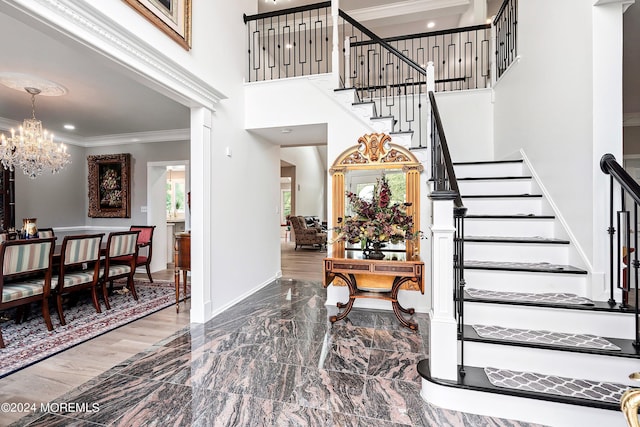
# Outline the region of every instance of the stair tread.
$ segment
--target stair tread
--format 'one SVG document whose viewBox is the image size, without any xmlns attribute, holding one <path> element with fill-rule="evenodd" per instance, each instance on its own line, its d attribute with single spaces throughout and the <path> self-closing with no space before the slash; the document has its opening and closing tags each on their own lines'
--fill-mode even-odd
<svg viewBox="0 0 640 427">
<path fill-rule="evenodd" d="M 464 216 L 467 219 L 555 219 L 555 216 L 551 215 L 542 215 L 534 214 L 528 213 L 530 214 L 513 214 L 509 215 L 497 214 L 473 214 Z"/>
<path fill-rule="evenodd" d="M 499 291 L 471 288 L 465 288 L 466 295 L 464 299 L 474 299 L 491 301 L 520 302 L 524 302 L 544 304 L 573 305 L 594 306 L 594 302 L 590 299 L 569 293 L 533 293 L 523 292 Z"/>
<path fill-rule="evenodd" d="M 627 358 L 640 359 L 640 350 L 634 347 L 633 340 L 608 337 L 602 337 L 590 334 L 575 334 L 554 332 L 545 330 L 531 330 L 505 327 L 493 325 L 464 325 L 464 338 L 466 342 L 472 341 L 503 345 L 518 346 L 592 354 L 623 357 Z"/>
<path fill-rule="evenodd" d="M 511 328 L 495 325 L 481 325 L 475 324 L 471 326 L 479 337 L 492 340 L 517 342 L 555 346 L 594 349 L 614 351 L 619 351 L 622 349 L 605 338 L 590 334 L 578 334 L 541 330 L 515 328 Z"/>
<path fill-rule="evenodd" d="M 497 387 L 562 396 L 566 397 L 600 401 L 619 405 L 620 399 L 625 391 L 632 387 L 622 384 L 596 381 L 536 373 L 511 370 L 489 367 L 483 368 L 490 382 Z"/>
<path fill-rule="evenodd" d="M 589 380 L 582 380 L 563 377 L 548 376 L 550 381 L 554 381 L 565 385 L 570 384 L 578 392 L 584 389 L 588 385 L 592 387 L 605 386 L 607 390 L 611 390 L 611 394 L 605 401 L 598 394 L 590 395 L 583 393 L 574 395 L 544 392 L 544 387 L 531 387 L 510 388 L 494 385 L 490 380 L 485 368 L 473 366 L 464 366 L 464 375 L 460 375 L 457 381 L 444 380 L 431 377 L 428 358 L 419 362 L 417 369 L 422 378 L 440 385 L 459 388 L 536 399 L 574 405 L 586 406 L 610 410 L 619 411 L 619 398 L 615 401 L 615 396 L 621 396 L 630 386 L 614 383 L 602 383 Z M 576 385 L 565 380 L 585 381 Z M 504 378 L 514 376 L 504 370 Z M 526 374 L 518 371 L 510 371 L 520 375 Z M 540 381 L 540 374 L 532 373 Z M 513 384 L 520 384 L 517 380 Z"/>
<path fill-rule="evenodd" d="M 531 194 L 526 193 L 522 194 L 487 194 L 461 195 L 462 199 L 469 198 L 543 198 L 542 194 Z"/>
<path fill-rule="evenodd" d="M 530 263 L 524 262 L 503 262 L 489 261 L 465 260 L 464 265 L 465 269 L 503 270 L 512 271 L 525 271 L 534 272 L 555 273 L 588 274 L 585 270 L 569 265 L 552 264 L 545 262 Z"/>
<path fill-rule="evenodd" d="M 563 309 L 617 313 L 633 313 L 633 308 L 629 306 L 622 308 L 619 303 L 610 304 L 606 301 L 595 301 L 569 293 L 529 293 L 466 288 L 465 291 L 465 302 L 493 304 L 514 305 Z"/>
<path fill-rule="evenodd" d="M 533 176 L 492 176 L 490 177 L 456 177 L 457 181 L 475 181 L 496 180 L 531 180 Z"/>
<path fill-rule="evenodd" d="M 537 236 L 528 237 L 500 236 L 465 236 L 464 238 L 465 242 L 485 242 L 508 243 L 524 243 L 547 244 L 570 244 L 570 241 L 562 239 Z"/>
<path fill-rule="evenodd" d="M 494 164 L 515 163 L 523 163 L 523 159 L 516 159 L 512 160 L 497 160 L 481 161 L 459 162 L 453 162 L 453 166 L 462 165 L 475 165 Z"/>
</svg>

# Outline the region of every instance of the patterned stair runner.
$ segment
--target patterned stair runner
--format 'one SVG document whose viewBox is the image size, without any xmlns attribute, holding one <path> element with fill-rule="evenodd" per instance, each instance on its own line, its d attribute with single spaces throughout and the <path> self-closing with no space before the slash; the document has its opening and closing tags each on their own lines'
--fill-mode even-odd
<svg viewBox="0 0 640 427">
<path fill-rule="evenodd" d="M 594 305 L 593 300 L 568 293 L 535 293 L 505 292 L 470 288 L 469 288 L 465 290 L 469 296 L 473 298 L 517 302 L 546 303 L 576 305 Z"/>
<path fill-rule="evenodd" d="M 552 273 L 563 273 L 586 274 L 586 271 L 569 265 L 565 265 L 553 264 L 545 262 L 532 263 L 522 262 L 499 262 L 491 261 L 465 260 L 464 264 L 465 268 L 474 269 L 499 270 L 522 271 L 534 271 Z"/>
<path fill-rule="evenodd" d="M 623 393 L 631 387 L 623 384 L 601 382 L 577 379 L 527 372 L 521 372 L 488 367 L 484 370 L 491 384 L 497 387 L 556 395 L 561 396 L 607 402 L 609 403 L 618 404 Z"/>
<path fill-rule="evenodd" d="M 491 339 L 520 342 L 560 346 L 593 349 L 621 351 L 621 348 L 613 344 L 605 339 L 594 335 L 584 334 L 574 334 L 540 330 L 530 330 L 484 325 L 472 325 L 473 328 L 480 337 Z"/>
</svg>

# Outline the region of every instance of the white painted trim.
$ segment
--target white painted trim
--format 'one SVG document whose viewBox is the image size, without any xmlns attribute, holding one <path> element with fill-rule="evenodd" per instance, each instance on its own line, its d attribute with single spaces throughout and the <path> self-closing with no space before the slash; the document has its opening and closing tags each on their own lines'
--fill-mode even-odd
<svg viewBox="0 0 640 427">
<path fill-rule="evenodd" d="M 101 232 L 124 231 L 129 230 L 129 227 L 107 226 L 84 226 L 73 226 L 57 227 L 53 227 L 54 232 L 61 232 L 65 233 L 72 232 L 85 232 L 89 231 L 94 232 Z"/>
<path fill-rule="evenodd" d="M 423 12 L 447 8 L 468 8 L 470 5 L 470 0 L 405 0 L 407 1 L 396 2 L 349 11 L 349 16 L 360 22 L 378 19 L 388 19 L 395 16 L 410 15 Z"/>
<path fill-rule="evenodd" d="M 274 282 L 278 278 L 277 274 L 252 289 L 239 296 L 220 307 L 211 313 L 209 318 L 212 318 L 223 312 L 242 301 L 263 288 Z M 194 323 L 199 323 L 198 321 Z"/>
<path fill-rule="evenodd" d="M 190 141 L 190 129 L 174 129 L 170 130 L 140 132 L 121 134 L 107 135 L 96 137 L 84 138 L 80 145 L 84 147 L 109 146 L 136 143 L 135 144 L 161 142 L 186 141 Z"/>
<path fill-rule="evenodd" d="M 144 78 L 144 83 L 186 106 L 192 106 L 195 102 L 212 110 L 215 104 L 226 96 L 176 62 L 141 39 L 137 35 L 102 13 L 92 2 L 73 0 L 14 0 L 9 4 L 24 13 L 65 34 L 110 59 L 125 66 L 138 76 Z"/>
<path fill-rule="evenodd" d="M 576 251 L 584 263 L 584 268 L 588 271 L 590 275 L 593 274 L 593 267 L 580 244 L 555 203 L 533 167 L 528 157 L 523 149 L 520 149 L 520 153 L 525 164 L 529 170 L 534 181 L 540 187 L 540 191 L 543 193 L 545 201 L 548 203 L 560 224 L 568 235 L 571 245 Z"/>
<path fill-rule="evenodd" d="M 584 406 L 571 405 L 534 399 L 515 397 L 515 396 L 444 386 L 422 379 L 421 397 L 428 403 L 442 408 L 486 416 L 501 418 L 558 427 L 584 427 L 621 426 L 625 424 L 623 415 L 618 411 L 600 409 Z"/>
</svg>

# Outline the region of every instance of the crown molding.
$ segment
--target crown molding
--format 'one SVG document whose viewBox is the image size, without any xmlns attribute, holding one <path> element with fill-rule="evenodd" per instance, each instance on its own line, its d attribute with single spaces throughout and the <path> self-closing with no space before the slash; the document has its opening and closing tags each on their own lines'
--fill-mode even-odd
<svg viewBox="0 0 640 427">
<path fill-rule="evenodd" d="M 419 0 L 415 1 L 409 0 L 353 10 L 347 14 L 357 20 L 362 22 L 371 20 L 389 18 L 394 16 L 411 15 L 418 13 L 446 8 L 465 7 L 470 7 L 471 0 Z"/>
<path fill-rule="evenodd" d="M 67 133 L 54 133 L 54 142 L 61 142 L 70 145 L 85 147 L 111 146 L 116 145 L 135 144 L 161 142 L 190 141 L 190 129 L 175 129 L 169 130 L 141 132 L 107 135 L 84 138 Z M 12 128 L 17 129 L 22 123 L 0 117 L 0 130 L 7 132 Z"/>
<path fill-rule="evenodd" d="M 90 2 L 79 0 L 0 0 L 20 11 L 69 36 L 99 53 L 119 63 L 136 73 L 142 82 L 186 106 L 203 106 L 215 112 L 214 105 L 222 99 L 226 99 L 225 95 L 177 63 L 101 12 Z"/>
<path fill-rule="evenodd" d="M 162 142 L 190 141 L 190 129 L 172 129 L 174 130 L 153 131 L 108 135 L 83 139 L 82 146 L 86 147 L 107 146 L 129 144 L 136 144 Z"/>
<path fill-rule="evenodd" d="M 634 112 L 632 113 L 624 113 L 623 116 L 623 127 L 635 127 L 640 126 L 640 112 Z"/>
</svg>

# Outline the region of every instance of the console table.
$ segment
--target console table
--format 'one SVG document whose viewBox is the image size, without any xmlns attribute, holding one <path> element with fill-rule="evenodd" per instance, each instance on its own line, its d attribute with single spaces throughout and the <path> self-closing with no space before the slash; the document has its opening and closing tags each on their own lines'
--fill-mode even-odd
<svg viewBox="0 0 640 427">
<path fill-rule="evenodd" d="M 174 268 L 175 280 L 176 306 L 176 312 L 179 312 L 180 277 L 180 272 L 182 272 L 184 298 L 187 299 L 187 272 L 190 271 L 190 233 L 177 233 L 175 236 Z"/>
<path fill-rule="evenodd" d="M 418 325 L 405 319 L 401 313 L 414 314 L 414 309 L 401 307 L 397 299 L 398 291 L 403 284 L 412 281 L 424 295 L 424 280 L 423 276 L 424 264 L 417 256 L 410 260 L 406 260 L 404 253 L 396 254 L 390 253 L 382 260 L 364 259 L 361 252 L 347 252 L 345 257 L 328 257 L 323 260 L 323 285 L 325 289 L 336 278 L 340 278 L 347 286 L 349 290 L 349 301 L 345 303 L 337 303 L 338 308 L 345 310 L 329 319 L 332 323 L 345 318 L 351 310 L 356 298 L 372 298 L 390 301 L 395 315 L 403 326 L 416 330 Z"/>
</svg>

